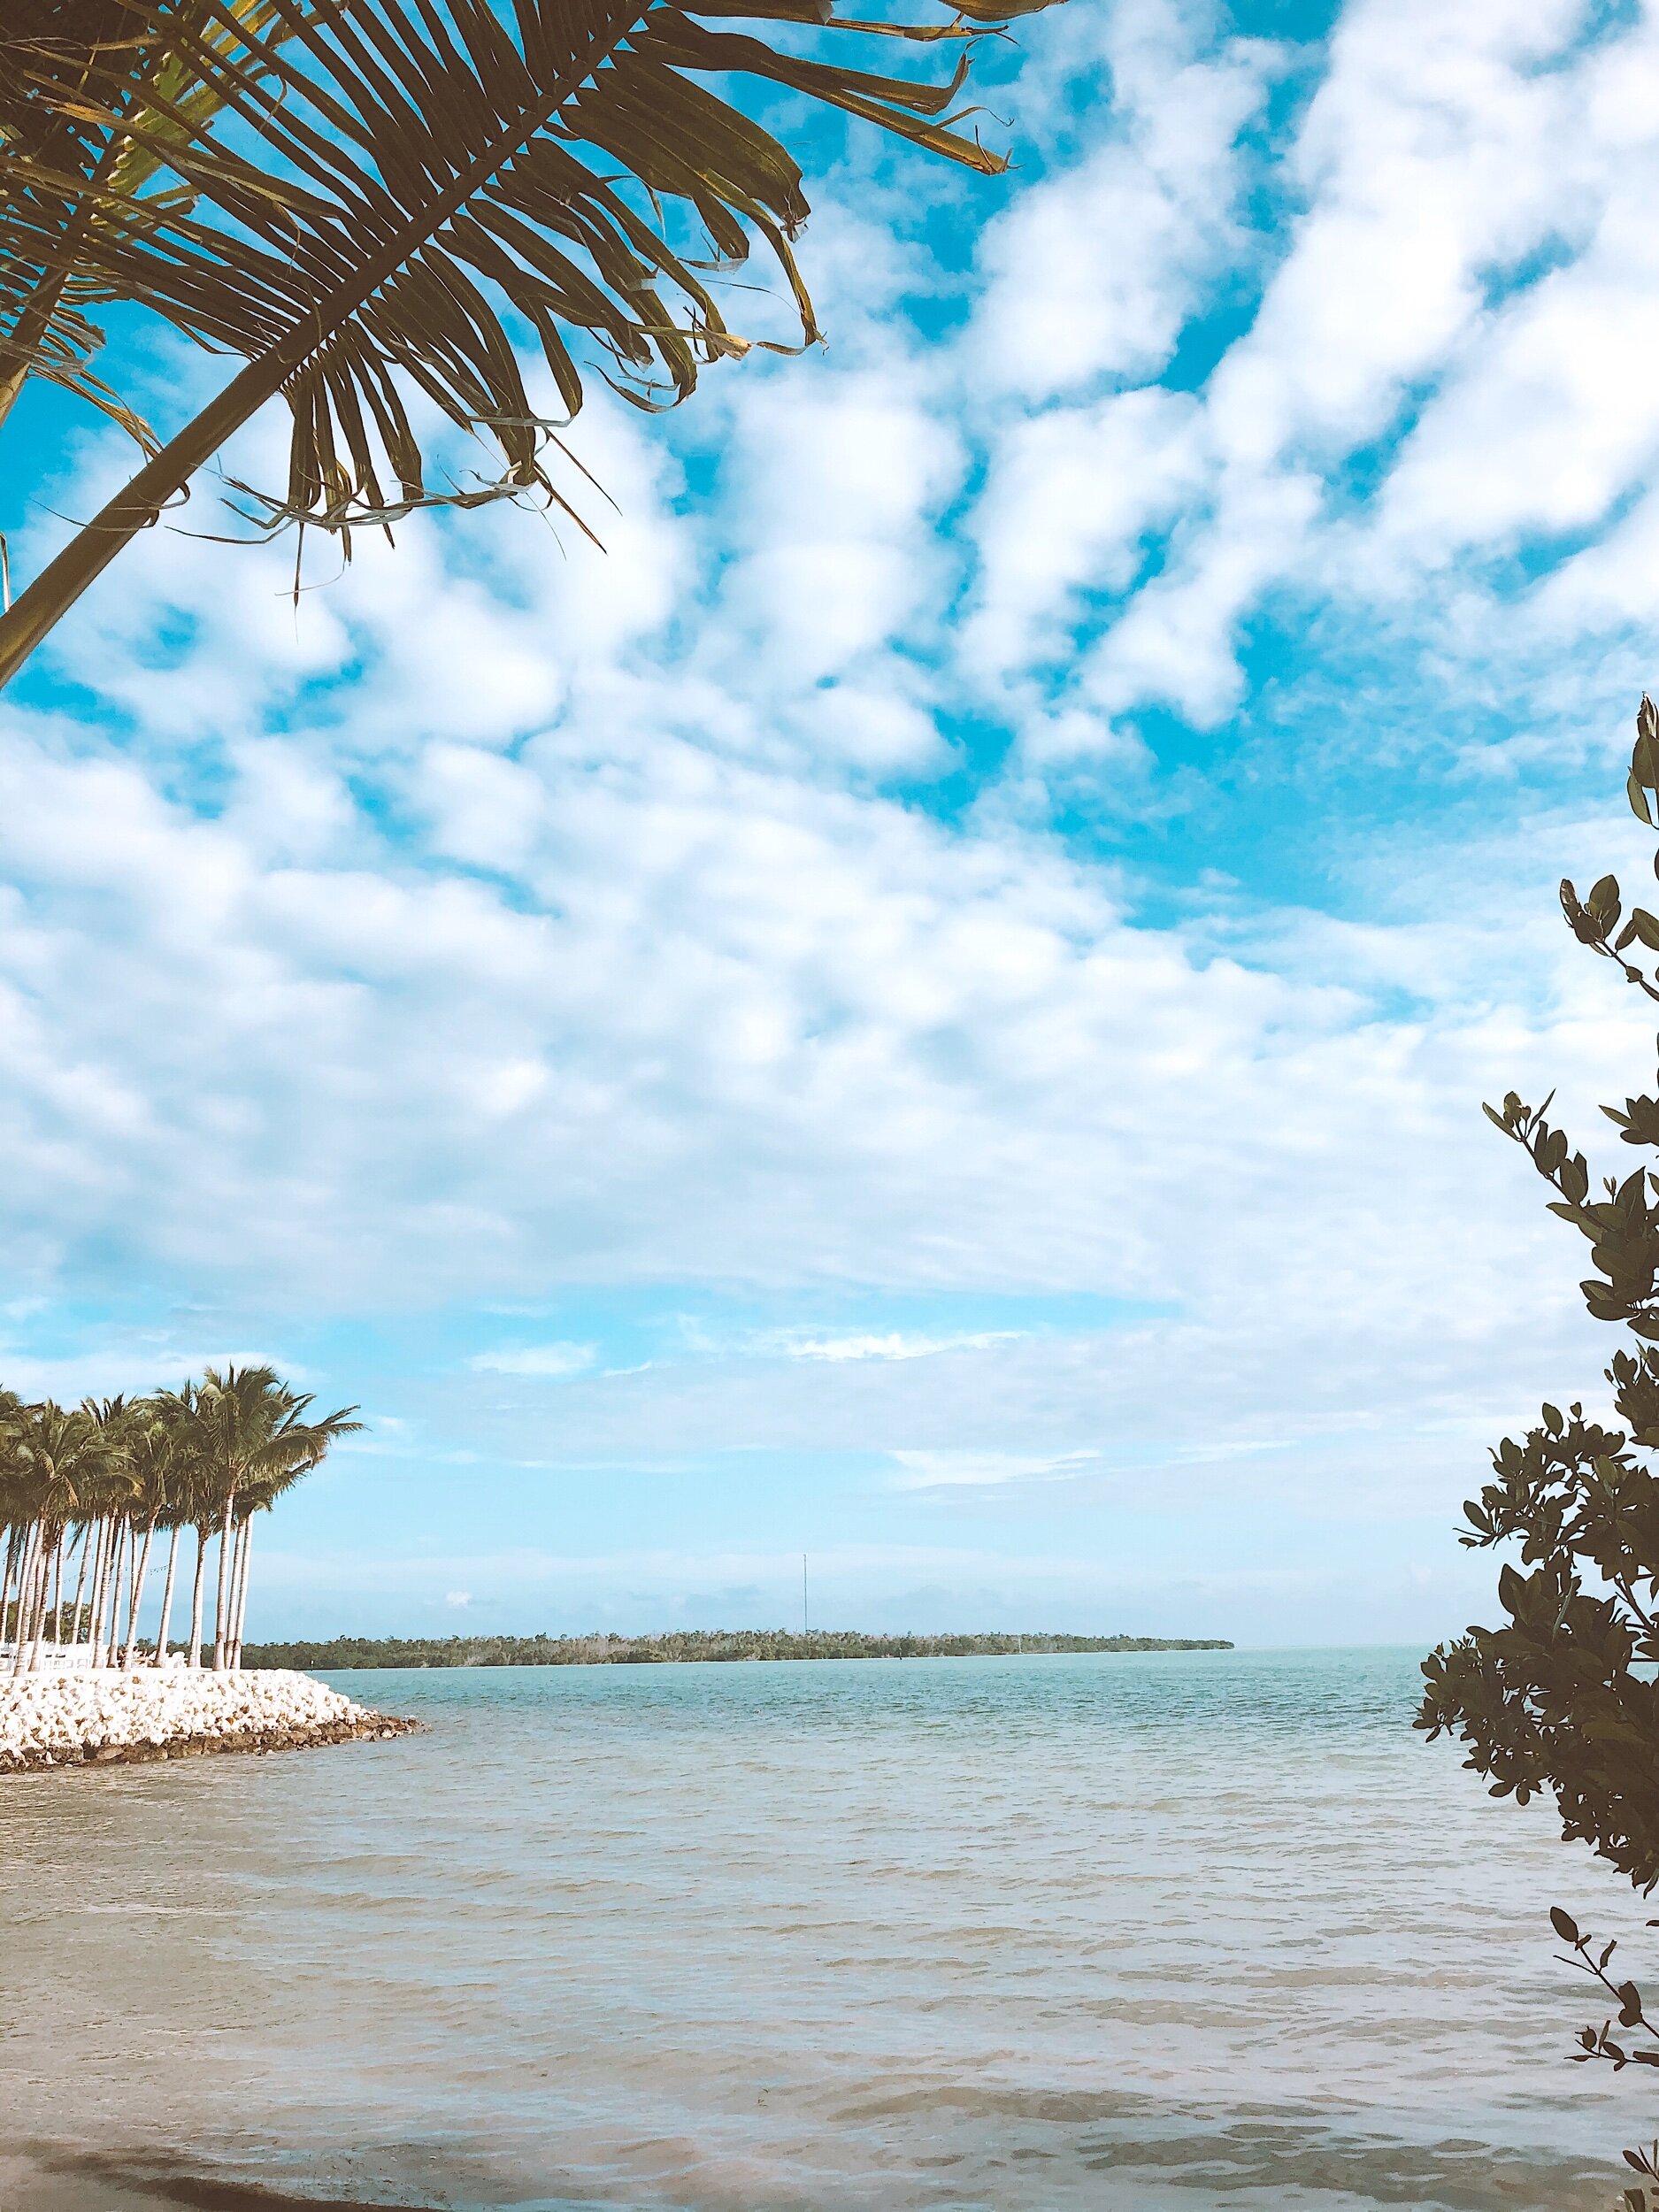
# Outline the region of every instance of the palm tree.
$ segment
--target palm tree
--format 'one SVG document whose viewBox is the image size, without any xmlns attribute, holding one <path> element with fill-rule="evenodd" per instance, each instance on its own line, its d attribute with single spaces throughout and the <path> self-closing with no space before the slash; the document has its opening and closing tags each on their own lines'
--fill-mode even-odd
<svg viewBox="0 0 1659 2212">
<path fill-rule="evenodd" d="M 159 1405 L 152 1401 L 134 1408 L 134 1429 L 129 1450 L 138 1495 L 138 1509 L 143 1519 L 143 1541 L 134 1574 L 128 1612 L 128 1628 L 121 1662 L 124 1671 L 130 1671 L 136 1663 L 139 1623 L 152 1541 L 156 1528 L 174 1508 L 173 1479 L 176 1451 L 176 1434 Z M 157 1654 L 165 1650 L 165 1617 L 157 1632 Z M 163 1606 L 164 1617 L 171 1600 L 171 1560 L 167 1591 Z M 176 1528 L 173 1549 L 176 1557 Z"/>
<path fill-rule="evenodd" d="M 173 1552 L 175 1556 L 179 1534 L 187 1525 L 195 1532 L 196 1542 L 189 1628 L 184 1663 L 192 1670 L 199 1669 L 203 1629 L 204 1591 L 206 1549 L 218 1521 L 219 1502 L 214 1478 L 208 1420 L 198 1387 L 188 1381 L 177 1392 L 159 1392 L 157 1402 L 174 1437 L 171 1482 L 175 1516 Z M 165 1657 L 165 1622 L 157 1636 L 157 1664 Z M 164 1602 L 164 1613 L 170 1606 L 173 1562 L 170 1555 L 168 1592 Z"/>
<path fill-rule="evenodd" d="M 54 1560 L 58 1569 L 60 1608 L 62 1548 L 67 1528 L 112 1479 L 119 1481 L 120 1448 L 102 1423 L 84 1408 L 68 1412 L 49 1402 L 33 1409 L 19 1432 L 16 1450 L 32 1515 L 31 1537 L 19 1578 L 19 1615 L 14 1641 L 13 1675 L 30 1670 L 38 1667 L 49 1611 L 50 1581 Z"/>
<path fill-rule="evenodd" d="M 200 1664 L 206 1544 L 215 1532 L 219 1538 L 213 1661 L 215 1671 L 235 1666 L 239 1611 L 244 1607 L 250 1515 L 319 1463 L 334 1440 L 361 1428 L 349 1407 L 312 1421 L 306 1417 L 314 1399 L 288 1389 L 269 1366 L 207 1368 L 203 1380 L 167 1401 L 181 1433 L 177 1446 L 178 1496 L 197 1533 L 188 1664 Z"/>
<path fill-rule="evenodd" d="M 160 1393 L 153 1401 L 157 1425 L 165 1435 L 165 1471 L 159 1485 L 165 1494 L 157 1523 L 168 1531 L 170 1540 L 152 1664 L 158 1669 L 166 1663 L 179 1548 L 183 1529 L 191 1524 L 193 1493 L 188 1422 L 179 1413 L 182 1394 Z"/>
<path fill-rule="evenodd" d="M 0 1563 L 0 1645 L 7 1642 L 13 1578 L 17 1571 L 29 1520 L 28 1503 L 23 1475 L 16 1458 L 17 1438 L 27 1410 L 16 1392 L 0 1388 L 0 1529 L 5 1539 L 4 1559 Z"/>
<path fill-rule="evenodd" d="M 0 1481 L 0 1514 L 4 1514 L 7 1540 L 3 1581 L 0 1585 L 0 1632 L 10 1627 L 9 1640 L 15 1654 L 24 1645 L 34 1583 L 35 1547 L 40 1525 L 38 1475 L 15 1433 L 8 1432 Z"/>
<path fill-rule="evenodd" d="M 27 0 L 0 43 L 0 311 L 10 362 L 84 389 L 88 328 L 64 318 L 100 298 L 138 305 L 244 365 L 206 408 L 160 448 L 0 618 L 1 685 L 128 541 L 185 491 L 194 473 L 279 393 L 293 415 L 288 488 L 267 496 L 238 486 L 262 528 L 310 525 L 342 534 L 420 509 L 534 495 L 580 520 L 549 472 L 584 391 L 573 343 L 591 342 L 605 380 L 647 409 L 685 397 L 703 363 L 745 354 L 755 343 L 727 326 L 711 286 L 763 241 L 792 293 L 804 345 L 820 334 L 790 243 L 809 211 L 800 170 L 783 145 L 708 84 L 746 76 L 843 111 L 986 174 L 1007 167 L 950 117 L 976 33 L 1048 0 L 958 0 L 951 20 L 838 21 L 819 0 L 277 0 L 235 16 L 223 0 Z M 959 45 L 957 65 L 938 83 L 870 73 L 795 48 L 874 36 Z M 411 390 L 496 453 L 492 473 L 435 488 L 407 403 Z M 513 338 L 533 331 L 565 411 L 557 425 L 539 414 L 524 385 Z M 66 183 L 48 142 L 68 129 L 79 160 Z M 122 154 L 150 165 L 142 191 L 119 185 Z M 42 65 L 41 16 L 61 35 Z M 96 35 L 113 8 L 121 35 Z"/>
<path fill-rule="evenodd" d="M 239 1669 L 246 1609 L 253 1517 L 257 1511 L 269 1511 L 281 1496 L 319 1465 L 334 1442 L 345 1434 L 361 1432 L 365 1424 L 349 1417 L 357 1409 L 347 1408 L 310 1422 L 301 1418 L 312 1402 L 309 1396 L 294 1401 L 292 1411 L 276 1429 L 263 1472 L 243 1488 L 237 1502 L 238 1540 L 233 1565 L 227 1650 L 225 1663 L 230 1669 Z"/>
<path fill-rule="evenodd" d="M 132 1571 L 132 1516 L 140 1501 L 140 1482 L 134 1462 L 134 1448 L 145 1419 L 145 1408 L 120 1395 L 83 1402 L 80 1411 L 101 1440 L 100 1463 L 92 1470 L 85 1486 L 90 1511 L 84 1542 L 93 1547 L 89 1591 L 91 1663 L 95 1668 L 113 1663 L 119 1640 L 122 1571 Z"/>
<path fill-rule="evenodd" d="M 50 1619 L 52 1644 L 63 1645 L 65 1568 L 79 1542 L 79 1571 L 70 1608 L 71 1643 L 84 1646 L 91 1666 L 137 1664 L 139 1626 L 154 1535 L 158 1527 L 172 1532 L 153 1661 L 166 1660 L 180 1534 L 192 1525 L 197 1539 L 188 1664 L 200 1666 L 207 1547 L 217 1536 L 219 1546 L 214 1651 L 215 1669 L 239 1668 L 247 1599 L 253 1519 L 320 1463 L 336 1439 L 362 1429 L 352 1407 L 312 1418 L 312 1397 L 284 1386 L 269 1366 L 208 1368 L 201 1383 L 139 1399 L 87 1400 L 71 1413 L 50 1402 L 24 1406 L 14 1393 L 0 1390 L 0 1533 L 5 1537 L 0 1579 L 0 1639 L 10 1624 L 13 1675 L 39 1667 Z"/>
</svg>

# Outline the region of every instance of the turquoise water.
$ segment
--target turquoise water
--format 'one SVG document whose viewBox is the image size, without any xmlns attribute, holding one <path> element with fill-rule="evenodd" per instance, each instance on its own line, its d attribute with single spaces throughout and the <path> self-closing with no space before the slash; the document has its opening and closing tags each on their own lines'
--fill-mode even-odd
<svg viewBox="0 0 1659 2212">
<path fill-rule="evenodd" d="M 0 1786 L 0 2203 L 12 2212 L 309 2202 L 738 2212 L 1199 2212 L 1206 2207 L 1604 2209 L 1613 2198 L 1619 2147 L 1655 2128 L 1648 2078 L 1598 2076 L 1564 2062 L 1571 2032 L 1594 2009 L 1554 1953 L 1544 1916 L 1555 1901 L 1639 1947 L 1649 1906 L 1555 1834 L 1547 1811 L 1491 1802 L 1450 1748 L 1412 1734 L 1413 1653 L 1113 1655 L 336 1676 L 336 1686 L 429 1724 L 420 1737 L 278 1756 L 17 1778 Z"/>
</svg>

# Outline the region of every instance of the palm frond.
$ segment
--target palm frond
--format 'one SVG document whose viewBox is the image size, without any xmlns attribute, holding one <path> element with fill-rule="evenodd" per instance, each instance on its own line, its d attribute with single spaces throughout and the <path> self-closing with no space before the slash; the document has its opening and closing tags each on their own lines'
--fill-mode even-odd
<svg viewBox="0 0 1659 2212">
<path fill-rule="evenodd" d="M 76 147 L 120 143 L 126 172 L 72 170 L 42 133 L 8 140 L 0 249 L 65 287 L 65 313 L 101 299 L 134 303 L 247 365 L 217 401 L 165 447 L 0 620 L 0 683 L 111 557 L 266 400 L 281 392 L 293 418 L 288 485 L 249 500 L 265 529 L 296 522 L 343 533 L 434 504 L 466 506 L 528 493 L 573 512 L 553 472 L 591 372 L 649 409 L 683 400 L 705 365 L 765 345 L 729 326 L 716 290 L 759 242 L 784 276 L 805 346 L 819 334 L 792 243 L 809 211 L 800 168 L 783 145 L 727 96 L 729 81 L 747 78 L 842 111 L 986 175 L 1007 167 L 954 112 L 976 36 L 1047 0 L 975 0 L 929 20 L 842 21 L 818 0 L 88 0 L 125 12 L 146 34 L 165 18 L 165 65 L 149 69 L 141 101 L 118 107 L 97 69 L 69 88 L 46 72 L 35 87 Z M 434 484 L 408 403 L 413 392 L 495 455 L 472 482 Z M 872 38 L 958 45 L 958 61 L 941 81 L 927 82 L 846 65 L 836 50 Z M 560 399 L 557 420 L 537 412 L 523 380 L 517 334 L 533 331 Z M 64 205 L 73 185 L 86 217 L 66 242 L 30 211 Z M 751 29 L 709 27 L 742 16 Z"/>
<path fill-rule="evenodd" d="M 87 365 L 104 339 L 86 308 L 120 296 L 104 282 L 97 231 L 111 220 L 129 223 L 139 201 L 150 202 L 149 212 L 188 203 L 189 190 L 165 170 L 165 150 L 169 136 L 182 138 L 211 119 L 219 99 L 180 49 L 179 29 L 194 14 L 193 34 L 230 59 L 251 60 L 248 41 L 274 35 L 269 0 L 227 0 L 224 15 L 211 19 L 195 0 L 8 0 L 0 42 L 0 421 L 30 375 L 42 377 L 88 400 L 152 453 L 158 444 L 146 425 Z"/>
</svg>

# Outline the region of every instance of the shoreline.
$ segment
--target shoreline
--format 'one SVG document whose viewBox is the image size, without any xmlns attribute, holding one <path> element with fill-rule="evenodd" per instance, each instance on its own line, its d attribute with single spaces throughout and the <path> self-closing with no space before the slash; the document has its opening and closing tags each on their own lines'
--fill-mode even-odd
<svg viewBox="0 0 1659 2212">
<path fill-rule="evenodd" d="M 0 1679 L 0 1777 L 45 1770 L 153 1763 L 199 1756 L 309 1748 L 355 1740 L 387 1740 L 417 1732 L 418 1722 L 373 1711 L 303 1673 L 282 1671 L 219 1673 L 140 1668 L 133 1671 L 65 1671 Z"/>
<path fill-rule="evenodd" d="M 416 1638 L 343 1637 L 247 1645 L 242 1663 L 248 1670 L 298 1669 L 327 1672 L 494 1667 L 740 1663 L 750 1662 L 951 1658 L 1118 1654 L 1230 1652 L 1236 1647 L 1227 1640 L 1029 1633 L 882 1635 L 849 1631 L 668 1631 L 635 1638 L 611 1634 Z"/>
</svg>

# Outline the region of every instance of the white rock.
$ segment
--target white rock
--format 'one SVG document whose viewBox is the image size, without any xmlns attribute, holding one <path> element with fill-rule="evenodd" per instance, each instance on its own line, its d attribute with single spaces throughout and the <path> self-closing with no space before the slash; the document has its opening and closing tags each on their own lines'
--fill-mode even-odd
<svg viewBox="0 0 1659 2212">
<path fill-rule="evenodd" d="M 61 1753 L 139 1742 L 163 1745 L 204 1735 L 250 1734 L 373 1718 L 366 1709 L 308 1676 L 282 1670 L 239 1675 L 141 1667 L 130 1674 L 63 1671 L 44 1677 L 0 1678 L 0 1759 L 23 1753 Z"/>
</svg>

